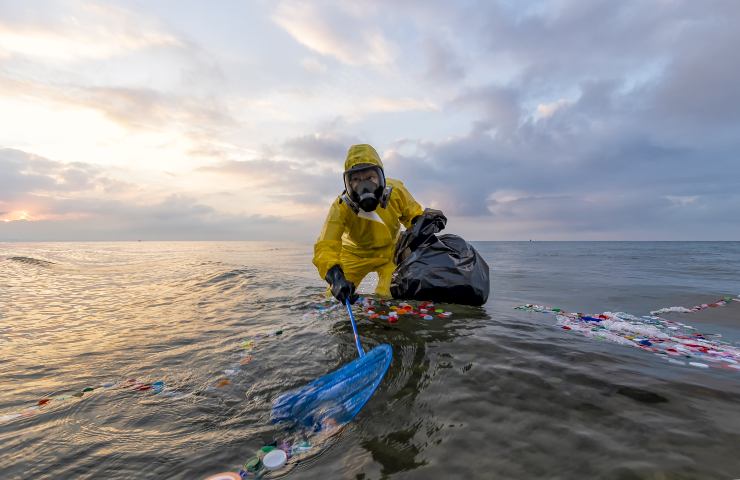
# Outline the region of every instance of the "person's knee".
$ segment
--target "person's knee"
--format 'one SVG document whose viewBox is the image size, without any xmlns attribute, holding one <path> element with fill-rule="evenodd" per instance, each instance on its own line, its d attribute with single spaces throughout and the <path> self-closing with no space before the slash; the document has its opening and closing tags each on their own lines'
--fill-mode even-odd
<svg viewBox="0 0 740 480">
<path fill-rule="evenodd" d="M 350 270 L 345 272 L 345 278 L 350 282 L 354 284 L 355 288 L 358 288 L 360 284 L 366 275 L 367 273 L 360 270 Z"/>
<path fill-rule="evenodd" d="M 377 271 L 378 275 L 378 282 L 376 290 L 376 295 L 386 297 L 391 297 L 390 286 L 392 279 L 392 275 L 395 269 L 395 265 L 391 263 L 382 267 Z"/>
</svg>

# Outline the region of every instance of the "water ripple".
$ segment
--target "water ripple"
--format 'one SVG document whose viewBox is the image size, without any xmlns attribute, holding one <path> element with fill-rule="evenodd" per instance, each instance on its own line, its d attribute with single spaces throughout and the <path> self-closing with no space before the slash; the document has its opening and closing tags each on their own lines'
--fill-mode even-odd
<svg viewBox="0 0 740 480">
<path fill-rule="evenodd" d="M 325 285 L 311 264 L 311 245 L 255 243 L 138 243 L 4 244 L 0 262 L 0 416 L 23 410 L 24 416 L 0 422 L 0 478 L 203 478 L 207 474 L 236 468 L 262 446 L 283 435 L 282 427 L 269 422 L 272 399 L 356 358 L 352 331 L 342 308 L 319 313 Z M 535 302 L 581 311 L 619 310 L 640 313 L 662 305 L 694 304 L 727 292 L 736 294 L 740 248 L 736 245 L 535 244 L 477 244 L 494 271 L 493 297 L 484 308 L 441 305 L 454 313 L 449 319 L 405 317 L 395 324 L 357 317 L 365 349 L 385 342 L 393 346 L 393 360 L 384 382 L 356 419 L 287 474 L 301 478 L 735 478 L 740 472 L 734 451 L 740 442 L 740 383 L 733 373 L 686 370 L 640 351 L 573 336 L 553 326 L 551 318 L 514 311 L 513 305 Z M 737 308 L 707 313 L 729 341 L 737 340 Z M 131 388 L 126 378 L 145 384 L 161 380 L 167 385 L 161 394 Z M 30 411 L 40 400 L 80 394 L 87 387 L 97 387 L 79 396 L 51 402 Z"/>
</svg>

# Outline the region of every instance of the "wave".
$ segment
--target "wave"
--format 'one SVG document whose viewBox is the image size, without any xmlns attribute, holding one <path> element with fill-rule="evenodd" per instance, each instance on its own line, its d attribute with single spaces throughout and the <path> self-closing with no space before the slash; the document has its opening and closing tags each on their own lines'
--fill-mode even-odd
<svg viewBox="0 0 740 480">
<path fill-rule="evenodd" d="M 39 259 L 31 257 L 21 256 L 15 256 L 7 258 L 8 260 L 26 264 L 44 267 L 49 267 L 56 264 L 55 262 Z"/>
<path fill-rule="evenodd" d="M 207 280 L 201 282 L 199 286 L 204 287 L 216 285 L 226 282 L 231 282 L 235 280 L 242 280 L 253 279 L 257 277 L 258 272 L 254 269 L 244 267 L 235 269 L 215 275 Z"/>
</svg>

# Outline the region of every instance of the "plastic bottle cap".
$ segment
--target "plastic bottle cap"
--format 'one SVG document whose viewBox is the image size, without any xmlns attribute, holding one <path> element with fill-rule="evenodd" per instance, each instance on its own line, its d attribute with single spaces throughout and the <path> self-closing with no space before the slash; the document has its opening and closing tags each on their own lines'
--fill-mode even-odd
<svg viewBox="0 0 740 480">
<path fill-rule="evenodd" d="M 259 469 L 261 465 L 261 461 L 259 457 L 252 457 L 244 464 L 244 468 L 248 471 L 255 471 Z"/>
<path fill-rule="evenodd" d="M 233 472 L 222 472 L 224 473 L 220 473 L 207 477 L 206 480 L 241 480 L 241 476 L 237 473 Z"/>
<path fill-rule="evenodd" d="M 287 461 L 287 454 L 282 450 L 278 449 L 274 449 L 265 455 L 262 460 L 263 465 L 269 470 L 277 469 L 283 466 Z"/>
</svg>

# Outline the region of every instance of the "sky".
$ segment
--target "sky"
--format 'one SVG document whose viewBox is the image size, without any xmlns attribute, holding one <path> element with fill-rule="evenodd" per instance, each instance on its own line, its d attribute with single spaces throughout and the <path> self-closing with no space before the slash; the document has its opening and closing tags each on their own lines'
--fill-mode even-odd
<svg viewBox="0 0 740 480">
<path fill-rule="evenodd" d="M 423 206 L 440 209 L 449 217 L 447 231 L 471 240 L 740 240 L 740 1 L 657 0 L 443 1 L 430 0 L 288 1 L 0 1 L 0 241 L 131 240 L 315 240 L 332 201 L 341 191 L 343 161 L 350 144 L 370 143 L 379 151 L 388 177 L 400 179 Z"/>
</svg>

